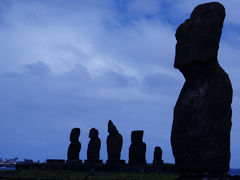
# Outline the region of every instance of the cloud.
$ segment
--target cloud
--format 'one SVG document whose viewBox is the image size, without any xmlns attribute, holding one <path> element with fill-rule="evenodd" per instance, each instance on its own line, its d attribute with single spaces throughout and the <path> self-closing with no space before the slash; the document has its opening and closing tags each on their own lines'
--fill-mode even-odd
<svg viewBox="0 0 240 180">
<path fill-rule="evenodd" d="M 116 29 L 109 29 L 105 23 L 106 21 L 113 25 L 118 23 L 118 18 L 109 18 L 117 16 L 115 12 L 111 12 L 106 8 L 90 3 L 85 4 L 80 2 L 75 6 L 85 5 L 80 10 L 72 9 L 70 14 L 67 13 L 72 6 L 62 7 L 61 3 L 54 7 L 50 4 L 40 3 L 40 1 L 29 3 L 26 1 L 20 4 L 18 3 L 11 3 L 9 10 L 4 17 L 8 25 L 0 29 L 3 41 L 8 42 L 0 47 L 1 53 L 8 63 L 2 67 L 3 71 L 10 69 L 18 69 L 19 64 L 26 64 L 35 62 L 40 60 L 46 63 L 54 72 L 58 73 L 71 70 L 77 64 L 81 64 L 89 67 L 98 66 L 100 61 L 114 61 L 125 61 L 129 67 L 129 62 L 133 62 L 135 67 L 135 59 L 138 59 L 138 64 L 162 61 L 168 62 L 168 54 L 173 54 L 174 44 L 174 33 L 171 27 L 156 20 L 148 21 L 144 18 L 134 21 L 128 26 L 121 26 Z M 60 14 L 60 10 L 66 13 Z M 157 59 L 160 55 L 163 58 Z M 15 49 L 13 54 L 11 49 Z M 48 7 L 52 10 L 47 11 Z M 145 53 L 138 53 L 140 51 Z"/>
<path fill-rule="evenodd" d="M 135 1 L 131 1 L 128 6 L 128 10 L 133 14 L 135 15 L 138 14 L 144 14 L 145 16 L 148 15 L 153 15 L 157 13 L 160 9 L 160 2 L 157 0 L 149 0 L 151 1 L 143 0 L 133 0 Z"/>
</svg>

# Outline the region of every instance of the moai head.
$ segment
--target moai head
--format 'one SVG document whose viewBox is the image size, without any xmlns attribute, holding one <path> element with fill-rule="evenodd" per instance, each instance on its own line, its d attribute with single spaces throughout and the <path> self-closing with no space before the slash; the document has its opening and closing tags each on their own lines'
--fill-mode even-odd
<svg viewBox="0 0 240 180">
<path fill-rule="evenodd" d="M 92 127 L 89 133 L 89 138 L 92 139 L 96 139 L 97 138 L 99 133 L 97 129 L 93 128 Z"/>
<path fill-rule="evenodd" d="M 119 133 L 118 132 L 118 131 L 116 127 L 111 120 L 109 120 L 108 125 L 108 130 L 109 134 Z"/>
<path fill-rule="evenodd" d="M 70 141 L 73 143 L 75 143 L 79 141 L 80 132 L 80 128 L 73 128 L 71 131 L 70 137 Z"/>
<path fill-rule="evenodd" d="M 156 146 L 154 152 L 161 154 L 162 154 L 162 149 L 158 146 Z"/>
<path fill-rule="evenodd" d="M 220 38 L 221 36 L 223 24 L 225 16 L 225 10 L 224 6 L 217 2 L 212 2 L 197 6 L 193 11 L 189 19 L 188 19 L 182 24 L 178 28 L 175 36 L 177 40 L 176 49 L 176 53 L 174 67 L 179 69 L 180 71 L 184 71 L 184 68 L 188 65 L 197 62 L 203 63 L 211 61 L 217 61 L 217 58 Z"/>
<path fill-rule="evenodd" d="M 138 143 L 143 141 L 143 135 L 144 131 L 142 130 L 135 130 L 137 131 L 132 131 L 131 136 L 131 142 L 134 143 Z"/>
</svg>

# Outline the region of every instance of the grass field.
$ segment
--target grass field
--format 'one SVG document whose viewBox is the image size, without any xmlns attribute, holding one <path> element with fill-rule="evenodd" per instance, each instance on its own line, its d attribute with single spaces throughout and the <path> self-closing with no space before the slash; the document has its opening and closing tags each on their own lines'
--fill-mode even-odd
<svg viewBox="0 0 240 180">
<path fill-rule="evenodd" d="M 30 180 L 34 179 L 39 180 L 69 180 L 121 180 L 173 180 L 179 175 L 173 174 L 169 174 L 149 173 L 145 173 L 141 174 L 137 173 L 118 173 L 96 172 L 80 172 L 61 170 L 21 170 L 15 171 L 0 171 L 0 179 L 11 179 Z"/>
</svg>

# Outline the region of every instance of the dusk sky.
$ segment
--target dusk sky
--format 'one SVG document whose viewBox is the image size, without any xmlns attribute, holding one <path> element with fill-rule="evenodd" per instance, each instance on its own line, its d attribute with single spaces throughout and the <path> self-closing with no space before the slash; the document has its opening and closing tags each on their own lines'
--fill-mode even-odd
<svg viewBox="0 0 240 180">
<path fill-rule="evenodd" d="M 108 119 L 111 119 L 123 137 L 122 159 L 128 161 L 128 151 L 130 144 L 131 130 L 144 130 L 144 141 L 147 145 L 146 159 L 150 163 L 153 159 L 154 146 L 160 146 L 163 150 L 163 158 L 164 162 L 174 163 L 170 141 L 171 128 L 173 119 L 173 109 L 184 81 L 182 74 L 173 67 L 175 52 L 175 32 L 177 27 L 188 18 L 196 5 L 211 1 L 203 0 L 57 0 L 0 0 L 0 52 L 1 56 L 0 71 L 0 158 L 12 158 L 16 157 L 44 161 L 48 158 L 66 159 L 71 128 L 78 127 L 82 130 L 79 140 L 82 144 L 80 159 L 86 159 L 86 153 L 89 140 L 88 135 L 90 128 L 94 127 L 99 130 L 99 134 L 102 144 L 99 157 L 105 161 L 107 157 L 106 144 Z M 231 168 L 240 168 L 240 50 L 240 19 L 240 0 L 220 0 L 226 9 L 226 16 L 220 46 L 218 59 L 220 64 L 229 75 L 233 88 L 231 147 Z"/>
</svg>

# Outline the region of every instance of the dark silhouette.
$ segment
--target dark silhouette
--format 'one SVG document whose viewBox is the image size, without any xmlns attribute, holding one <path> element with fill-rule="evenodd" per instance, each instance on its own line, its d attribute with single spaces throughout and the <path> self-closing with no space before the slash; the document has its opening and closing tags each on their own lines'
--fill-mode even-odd
<svg viewBox="0 0 240 180">
<path fill-rule="evenodd" d="M 119 161 L 120 159 L 122 147 L 123 140 L 121 135 L 118 131 L 114 124 L 113 124 L 111 120 L 109 120 L 108 125 L 108 130 L 109 134 L 107 138 L 107 148 L 108 158 L 108 162 L 113 161 Z"/>
<path fill-rule="evenodd" d="M 70 135 L 70 140 L 71 142 L 69 146 L 67 156 L 68 156 L 68 160 L 79 160 L 79 155 L 81 148 L 81 143 L 79 142 L 80 130 L 79 128 L 73 128 Z"/>
<path fill-rule="evenodd" d="M 154 154 L 153 165 L 159 165 L 163 164 L 162 155 L 162 150 L 158 145 L 156 148 L 155 146 Z"/>
<path fill-rule="evenodd" d="M 224 6 L 216 2 L 201 4 L 194 9 L 189 19 L 179 26 L 176 33 L 177 44 L 176 45 L 176 53 L 174 67 L 179 69 L 186 80 L 181 91 L 174 109 L 174 116 L 171 135 L 171 141 L 173 153 L 175 160 L 177 169 L 183 174 L 188 173 L 199 173 L 222 174 L 227 173 L 229 169 L 230 153 L 230 141 L 231 119 L 232 112 L 231 108 L 232 96 L 232 88 L 230 80 L 227 74 L 220 66 L 217 58 L 219 45 L 225 14 Z"/>
<path fill-rule="evenodd" d="M 97 129 L 93 128 L 92 128 L 89 133 L 89 136 L 90 140 L 88 145 L 87 154 L 87 160 L 99 160 L 99 156 L 101 145 L 101 141 L 98 136 L 99 133 Z"/>
<path fill-rule="evenodd" d="M 146 164 L 146 160 L 145 156 L 146 150 L 146 145 L 143 141 L 143 135 L 144 131 L 140 130 L 136 130 L 138 131 L 132 131 L 131 136 L 131 142 L 132 142 L 129 149 L 129 164 Z"/>
<path fill-rule="evenodd" d="M 65 162 L 65 160 L 61 159 L 48 159 L 47 158 L 46 163 L 51 164 L 64 164 Z"/>
</svg>

